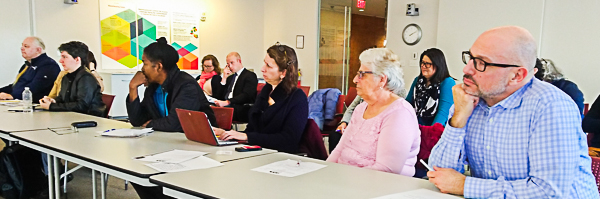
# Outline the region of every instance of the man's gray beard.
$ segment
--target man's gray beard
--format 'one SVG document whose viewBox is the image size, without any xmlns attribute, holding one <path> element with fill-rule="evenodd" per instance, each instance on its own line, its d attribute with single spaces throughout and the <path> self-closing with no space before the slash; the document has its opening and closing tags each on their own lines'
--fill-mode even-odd
<svg viewBox="0 0 600 199">
<path fill-rule="evenodd" d="M 462 85 L 463 89 L 467 94 L 483 98 L 483 99 L 490 98 L 496 96 L 505 92 L 507 88 L 506 87 L 509 77 L 507 76 L 500 80 L 501 83 L 495 84 L 490 89 L 489 91 L 484 91 L 480 89 L 479 85 L 475 84 L 476 88 L 476 92 L 472 92 L 465 88 L 466 87 L 464 84 Z"/>
</svg>

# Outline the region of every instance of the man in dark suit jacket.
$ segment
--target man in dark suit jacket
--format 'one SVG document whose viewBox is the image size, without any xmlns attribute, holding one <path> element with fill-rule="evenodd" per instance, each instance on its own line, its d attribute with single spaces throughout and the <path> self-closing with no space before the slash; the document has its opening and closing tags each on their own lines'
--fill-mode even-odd
<svg viewBox="0 0 600 199">
<path fill-rule="evenodd" d="M 226 62 L 227 60 L 227 66 L 233 73 L 227 77 L 226 81 L 215 87 L 213 87 L 213 97 L 218 99 L 215 103 L 217 106 L 222 107 L 229 106 L 234 108 L 233 120 L 243 122 L 248 122 L 248 111 L 249 107 L 245 107 L 244 104 L 253 104 L 257 95 L 256 87 L 257 89 L 258 80 L 255 73 L 244 68 L 239 53 L 235 52 L 232 52 L 227 55 Z"/>
<path fill-rule="evenodd" d="M 21 67 L 15 81 L 7 86 L 0 88 L 0 99 L 22 99 L 22 93 L 27 86 L 29 88 L 33 95 L 32 101 L 37 102 L 46 95 L 49 94 L 60 71 L 60 67 L 53 59 L 46 55 L 44 42 L 39 37 L 28 37 L 22 42 L 21 52 L 23 57 L 26 61 Z"/>
</svg>

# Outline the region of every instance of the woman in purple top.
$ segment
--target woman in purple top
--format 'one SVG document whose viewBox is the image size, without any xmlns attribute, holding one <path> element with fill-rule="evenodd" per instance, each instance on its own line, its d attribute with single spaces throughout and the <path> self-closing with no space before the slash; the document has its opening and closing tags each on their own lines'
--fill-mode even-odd
<svg viewBox="0 0 600 199">
<path fill-rule="evenodd" d="M 360 56 L 361 65 L 353 81 L 357 84 L 357 94 L 365 100 L 356 107 L 349 124 L 344 133 L 338 145 L 326 161 L 334 162 L 409 176 L 413 176 L 415 172 L 415 165 L 420 144 L 420 133 L 414 108 L 403 98 L 406 92 L 404 88 L 403 73 L 397 56 L 387 49 L 383 48 L 365 50 Z"/>
</svg>

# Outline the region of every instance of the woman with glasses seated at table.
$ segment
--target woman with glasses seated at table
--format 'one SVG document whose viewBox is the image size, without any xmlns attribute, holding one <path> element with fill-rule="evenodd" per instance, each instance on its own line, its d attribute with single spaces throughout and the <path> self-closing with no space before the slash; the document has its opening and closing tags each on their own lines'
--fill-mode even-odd
<svg viewBox="0 0 600 199">
<path fill-rule="evenodd" d="M 201 88 L 202 88 L 207 95 L 211 96 L 212 94 L 212 83 L 220 83 L 221 79 L 222 79 L 221 74 L 221 70 L 220 65 L 217 59 L 214 55 L 209 54 L 209 55 L 204 56 L 201 62 L 202 64 L 202 73 L 196 79 Z"/>
<path fill-rule="evenodd" d="M 297 88 L 298 82 L 298 62 L 295 51 L 288 46 L 277 43 L 269 48 L 264 59 L 264 64 L 261 69 L 266 84 L 258 95 L 256 100 L 249 113 L 249 122 L 244 132 L 231 131 L 215 128 L 215 132 L 223 140 L 234 140 L 246 141 L 252 145 L 258 145 L 267 148 L 289 153 L 297 153 L 299 149 L 299 144 L 308 116 L 308 105 L 307 96 L 301 89 Z"/>
<path fill-rule="evenodd" d="M 412 106 L 403 98 L 405 91 L 404 86 L 403 73 L 397 56 L 387 49 L 383 48 L 374 48 L 362 52 L 360 56 L 361 65 L 353 81 L 357 86 L 357 93 L 364 101 L 355 108 L 348 126 L 338 145 L 329 157 L 327 161 L 409 176 L 413 176 L 415 172 L 415 165 L 420 145 L 420 133 L 416 115 Z"/>
</svg>

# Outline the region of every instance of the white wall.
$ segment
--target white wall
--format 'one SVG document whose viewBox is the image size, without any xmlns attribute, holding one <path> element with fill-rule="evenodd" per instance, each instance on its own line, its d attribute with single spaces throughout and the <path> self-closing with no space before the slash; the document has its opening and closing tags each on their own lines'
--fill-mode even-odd
<svg viewBox="0 0 600 199">
<path fill-rule="evenodd" d="M 600 74 L 600 65 L 598 59 L 600 52 L 600 11 L 600 1 L 592 0 L 574 1 L 546 0 L 543 23 L 543 32 L 541 42 L 541 57 L 552 59 L 555 63 L 563 72 L 566 78 L 576 83 L 584 95 L 585 103 L 593 103 L 600 93 L 600 86 L 598 85 Z"/>
<path fill-rule="evenodd" d="M 45 41 L 47 54 L 58 62 L 59 59 L 58 48 L 60 44 L 75 40 L 84 42 L 95 55 L 99 65 L 102 65 L 100 57 L 101 53 L 98 1 L 81 1 L 77 4 L 64 4 L 64 0 L 33 0 L 35 5 L 35 25 L 37 35 Z"/>
<path fill-rule="evenodd" d="M 318 47 L 319 9 L 320 5 L 319 0 L 265 0 L 264 3 L 264 42 L 261 51 L 261 61 L 266 54 L 266 49 L 274 44 L 278 41 L 293 48 L 297 52 L 299 67 L 303 72 L 302 81 L 302 85 L 310 86 L 312 91 L 316 90 L 318 81 Z M 304 35 L 304 49 L 296 49 L 296 35 Z M 261 77 L 263 76 L 258 69 L 257 74 Z"/>
<path fill-rule="evenodd" d="M 265 10 L 263 1 L 231 0 L 201 0 L 202 9 L 206 9 L 206 22 L 200 22 L 200 45 L 199 49 L 201 58 L 209 53 L 215 55 L 223 68 L 226 63 L 226 55 L 230 52 L 234 51 L 238 52 L 242 58 L 243 65 L 247 68 L 253 69 L 258 76 L 261 77 L 260 71 L 263 61 L 265 48 L 263 48 L 264 21 L 264 16 Z"/>
<path fill-rule="evenodd" d="M 437 46 L 445 53 L 450 73 L 454 77 L 459 81 L 462 81 L 463 69 L 464 65 L 462 59 L 461 52 L 468 50 L 479 35 L 488 29 L 499 26 L 512 25 L 520 26 L 529 30 L 537 42 L 539 42 L 541 29 L 543 0 L 533 0 L 527 1 L 515 0 L 493 1 L 464 0 L 462 1 L 439 1 L 439 17 L 438 21 Z"/>
<path fill-rule="evenodd" d="M 402 66 L 404 70 L 404 77 L 406 85 L 406 88 L 409 88 L 414 78 L 420 74 L 420 69 L 418 65 L 418 58 L 415 60 L 412 59 L 412 53 L 416 52 L 420 56 L 422 52 L 429 48 L 436 47 L 438 27 L 438 8 L 439 0 L 389 0 L 388 5 L 387 32 L 387 47 L 400 57 Z M 402 39 L 402 32 L 406 25 L 410 24 L 415 23 L 421 27 L 423 33 L 420 42 L 413 46 L 409 46 L 404 43 Z M 415 3 L 419 10 L 419 16 L 406 16 L 407 3 Z"/>
<path fill-rule="evenodd" d="M 20 48 L 23 40 L 30 35 L 29 1 L 23 0 L 4 0 L 2 6 L 0 6 L 0 12 L 3 16 L 0 19 L 0 38 L 2 38 L 2 48 L 0 48 L 0 59 L 2 62 L 0 65 L 0 88 L 11 83 L 15 80 L 18 71 L 25 61 L 20 52 Z"/>
</svg>

